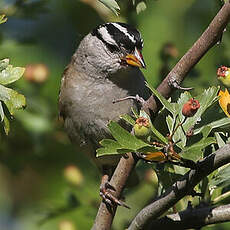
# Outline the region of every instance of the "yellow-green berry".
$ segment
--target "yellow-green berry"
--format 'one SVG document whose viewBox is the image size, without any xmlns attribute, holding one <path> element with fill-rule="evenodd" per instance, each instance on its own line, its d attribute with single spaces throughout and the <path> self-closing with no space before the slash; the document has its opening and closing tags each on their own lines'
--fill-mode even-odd
<svg viewBox="0 0 230 230">
<path fill-rule="evenodd" d="M 151 130 L 150 125 L 150 123 L 148 119 L 144 117 L 139 117 L 136 121 L 135 125 L 134 126 L 134 132 L 135 136 L 140 137 L 145 137 L 149 135 Z"/>
</svg>

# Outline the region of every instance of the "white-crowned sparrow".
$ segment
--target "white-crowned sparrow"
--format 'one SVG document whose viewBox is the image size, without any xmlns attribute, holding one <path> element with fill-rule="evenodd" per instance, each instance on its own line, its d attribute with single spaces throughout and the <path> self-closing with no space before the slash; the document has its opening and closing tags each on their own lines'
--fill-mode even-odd
<svg viewBox="0 0 230 230">
<path fill-rule="evenodd" d="M 80 146 L 82 150 L 92 159 L 103 173 L 109 175 L 109 170 L 113 169 L 118 162 L 119 157 L 109 156 L 96 158 L 96 150 L 99 146 L 98 142 L 104 138 L 109 138 L 110 134 L 108 130 L 107 125 L 110 120 L 119 121 L 119 115 L 131 113 L 131 107 L 138 107 L 136 100 L 125 100 L 119 103 L 113 103 L 114 99 L 124 98 L 131 95 L 138 95 L 145 99 L 149 97 L 149 92 L 145 85 L 144 77 L 138 67 L 146 67 L 141 52 L 143 45 L 143 41 L 138 30 L 128 24 L 122 23 L 106 23 L 97 27 L 82 40 L 72 58 L 70 63 L 65 70 L 62 78 L 59 99 L 59 104 L 60 114 L 63 118 L 65 128 L 72 142 Z M 109 179 L 105 175 L 104 180 Z"/>
</svg>

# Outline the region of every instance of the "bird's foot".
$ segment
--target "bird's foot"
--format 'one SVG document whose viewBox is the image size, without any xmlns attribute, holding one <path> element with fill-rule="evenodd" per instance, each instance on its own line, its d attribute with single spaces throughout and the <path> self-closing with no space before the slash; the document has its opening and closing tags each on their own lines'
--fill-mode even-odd
<svg viewBox="0 0 230 230">
<path fill-rule="evenodd" d="M 112 193 L 112 191 L 116 191 L 116 190 L 108 181 L 108 175 L 103 175 L 102 177 L 102 181 L 100 187 L 100 195 L 105 203 L 112 207 L 115 205 L 123 206 L 124 207 L 129 209 L 130 207 L 128 206 L 122 201 L 116 198 Z"/>
<path fill-rule="evenodd" d="M 115 99 L 114 98 L 113 103 L 116 103 L 121 102 L 126 100 L 130 100 L 131 99 L 136 101 L 142 105 L 142 107 L 145 103 L 146 102 L 143 98 L 138 95 L 134 96 L 128 96 L 123 98 Z"/>
</svg>

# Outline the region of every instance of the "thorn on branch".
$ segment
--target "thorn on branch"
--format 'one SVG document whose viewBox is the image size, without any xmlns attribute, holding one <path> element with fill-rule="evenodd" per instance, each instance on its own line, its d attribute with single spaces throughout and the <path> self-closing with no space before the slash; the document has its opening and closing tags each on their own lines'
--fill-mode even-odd
<svg viewBox="0 0 230 230">
<path fill-rule="evenodd" d="M 182 87 L 180 86 L 180 82 L 178 82 L 176 75 L 177 74 L 173 74 L 169 80 L 168 81 L 169 86 L 180 90 L 184 90 L 186 91 L 194 89 L 191 87 L 189 87 L 185 88 L 187 87 Z"/>
</svg>

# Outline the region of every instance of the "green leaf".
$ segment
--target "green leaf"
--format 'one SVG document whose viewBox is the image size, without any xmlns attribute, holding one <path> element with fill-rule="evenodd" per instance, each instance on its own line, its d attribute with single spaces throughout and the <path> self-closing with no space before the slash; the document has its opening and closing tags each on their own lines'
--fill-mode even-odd
<svg viewBox="0 0 230 230">
<path fill-rule="evenodd" d="M 230 118 L 226 117 L 216 121 L 214 121 L 208 124 L 207 125 L 213 129 L 217 128 L 221 128 L 228 127 L 230 124 Z M 200 128 L 194 130 L 194 135 L 195 135 L 201 132 L 204 127 L 200 127 Z"/>
<path fill-rule="evenodd" d="M 140 116 L 139 115 L 136 109 L 132 107 L 131 110 L 133 114 L 136 119 Z"/>
<path fill-rule="evenodd" d="M 218 172 L 215 176 L 210 182 L 209 185 L 212 187 L 225 187 L 230 185 L 230 179 L 229 181 L 230 175 L 230 165 L 228 164 L 227 166 L 218 171 Z"/>
<path fill-rule="evenodd" d="M 7 135 L 8 135 L 10 128 L 10 126 L 8 118 L 5 116 L 4 111 L 2 106 L 2 102 L 0 100 L 0 114 L 1 122 L 3 122 L 4 130 L 6 134 Z"/>
<path fill-rule="evenodd" d="M 148 114 L 143 110 L 140 111 L 140 116 L 143 117 L 147 118 L 149 120 L 151 127 L 151 129 L 153 133 L 162 143 L 167 144 L 168 144 L 168 139 L 161 134 L 154 126 L 152 123 L 150 118 Z"/>
<path fill-rule="evenodd" d="M 0 72 L 0 84 L 5 85 L 9 84 L 16 81 L 21 78 L 25 70 L 25 68 L 19 67 L 13 67 L 12 65 L 8 65 L 7 67 Z M 4 66 L 5 63 L 3 63 L 0 67 Z"/>
<path fill-rule="evenodd" d="M 219 148 L 223 147 L 225 144 L 225 142 L 221 137 L 219 132 L 215 132 L 215 135 L 217 142 Z"/>
<path fill-rule="evenodd" d="M 203 157 L 203 150 L 208 146 L 212 144 L 216 143 L 216 139 L 213 137 L 207 137 L 202 139 L 198 142 L 188 147 L 184 148 L 183 152 L 180 154 L 185 158 L 190 159 L 194 161 L 196 161 L 201 158 Z"/>
<path fill-rule="evenodd" d="M 150 85 L 148 83 L 146 84 L 147 86 L 160 101 L 165 108 L 166 108 L 173 116 L 176 112 L 173 105 L 167 100 L 155 89 Z"/>
<path fill-rule="evenodd" d="M 120 154 L 119 152 L 118 154 L 118 149 L 121 149 L 122 147 L 119 143 L 114 140 L 108 139 L 103 139 L 100 143 L 103 147 L 96 150 L 97 153 L 96 157 L 107 155 L 113 155 Z"/>
<path fill-rule="evenodd" d="M 116 15 L 118 16 L 120 8 L 116 1 L 114 0 L 98 0 L 102 3 L 108 8 Z"/>
<path fill-rule="evenodd" d="M 5 58 L 7 59 L 0 60 L 0 72 L 5 69 L 6 69 L 9 64 L 9 59 Z"/>
<path fill-rule="evenodd" d="M 2 15 L 0 15 L 0 24 L 4 23 L 8 20 L 7 19 L 4 14 Z"/>
<path fill-rule="evenodd" d="M 145 11 L 147 7 L 144 1 L 142 1 L 138 3 L 136 7 L 136 11 L 138 15 L 139 14 L 144 11 Z"/>
<path fill-rule="evenodd" d="M 123 147 L 119 144 L 119 143 L 114 140 L 110 139 L 102 139 L 104 140 L 100 141 L 100 145 L 106 147 L 106 146 L 110 146 L 116 148 L 116 149 L 121 148 Z"/>
<path fill-rule="evenodd" d="M 201 117 L 206 110 L 218 100 L 218 98 L 217 94 L 219 90 L 219 87 L 211 87 L 206 90 L 200 95 L 195 98 L 198 99 L 198 100 L 200 104 L 200 108 L 198 109 L 196 114 L 192 117 L 187 118 L 185 123 L 183 123 L 183 130 L 180 126 L 174 135 L 173 140 L 175 141 L 182 140 L 176 145 L 179 147 L 183 149 L 186 145 L 187 137 L 186 139 L 185 133 L 190 129 L 194 127 L 200 121 Z M 181 111 L 184 104 L 185 103 L 192 97 L 189 92 L 186 92 L 182 94 L 181 95 L 177 102 L 179 111 L 179 119 L 180 120 L 176 122 L 181 122 L 184 118 Z M 193 135 L 200 133 L 205 126 L 196 130 L 195 134 Z M 213 125 L 218 125 L 215 123 L 208 128 L 208 130 L 206 129 L 207 132 L 210 133 Z M 172 129 L 172 126 L 168 126 L 171 127 L 168 129 Z M 177 114 L 178 112 L 177 110 L 175 114 Z M 205 125 L 208 126 L 210 125 Z M 169 125 L 171 124 L 172 122 Z"/>
<path fill-rule="evenodd" d="M 200 108 L 198 109 L 196 114 L 192 117 L 188 118 L 183 126 L 184 130 L 186 131 L 197 123 L 200 119 L 202 115 L 207 109 L 209 107 L 213 104 L 218 100 L 218 98 L 217 94 L 219 90 L 219 87 L 211 87 L 206 90 L 200 95 L 196 97 L 200 104 Z"/>
<path fill-rule="evenodd" d="M 202 134 L 203 138 L 201 139 L 203 139 L 207 138 L 210 133 L 212 129 L 212 127 L 211 127 L 207 125 L 208 126 L 205 126 L 202 130 Z"/>
<path fill-rule="evenodd" d="M 121 114 L 120 118 L 127 122 L 129 124 L 133 126 L 135 125 L 135 121 L 130 115 L 126 114 L 122 115 Z"/>
<path fill-rule="evenodd" d="M 164 189 L 166 189 L 170 187 L 176 181 L 180 178 L 181 178 L 181 175 L 176 173 L 175 174 L 174 166 L 170 164 L 164 164 L 163 168 L 161 167 L 160 167 L 156 169 L 157 175 L 159 179 L 159 181 Z"/>
<path fill-rule="evenodd" d="M 17 110 L 24 108 L 26 104 L 26 100 L 24 96 L 25 95 L 20 94 L 14 90 L 11 89 L 0 85 L 0 100 L 4 102 L 8 109 L 11 115 L 12 115 L 16 112 L 14 111 Z"/>
<path fill-rule="evenodd" d="M 118 123 L 111 121 L 108 126 L 109 129 L 112 135 L 118 142 L 122 147 L 124 149 L 129 149 L 135 151 L 146 146 L 150 146 L 150 145 L 141 140 L 137 138 L 126 130 L 121 127 Z"/>
<path fill-rule="evenodd" d="M 169 115 L 166 119 L 167 125 L 170 132 L 171 134 L 175 128 L 178 124 L 179 122 L 181 123 L 184 119 L 184 117 L 181 112 L 183 106 L 191 97 L 190 93 L 186 91 L 186 92 L 180 94 L 180 96 L 176 103 L 171 103 L 171 104 L 176 112 L 172 114 L 172 116 Z M 178 147 L 183 148 L 186 144 L 187 139 L 185 133 L 182 128 L 183 127 L 178 127 L 176 132 L 174 133 L 173 138 L 174 142 L 181 141 L 177 143 L 177 145 Z"/>
<path fill-rule="evenodd" d="M 4 124 L 4 129 L 6 134 L 8 134 L 10 129 L 10 126 L 9 121 L 4 112 L 4 110 L 2 106 L 2 102 L 5 104 L 10 114 L 13 115 L 15 114 L 15 111 L 21 109 L 25 107 L 26 103 L 25 97 L 14 90 L 6 87 L 2 85 L 6 85 L 16 81 L 17 80 L 23 75 L 25 69 L 21 67 L 13 67 L 13 66 L 9 64 L 9 59 L 2 59 L 4 60 L 0 60 L 0 117 L 2 122 L 3 120 Z M 0 22 L 3 17 L 1 15 L 0 17 Z"/>
<path fill-rule="evenodd" d="M 9 134 L 10 128 L 10 124 L 8 119 L 5 115 L 4 118 L 4 130 L 7 136 Z"/>
</svg>

